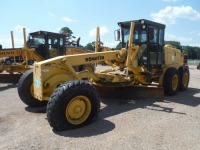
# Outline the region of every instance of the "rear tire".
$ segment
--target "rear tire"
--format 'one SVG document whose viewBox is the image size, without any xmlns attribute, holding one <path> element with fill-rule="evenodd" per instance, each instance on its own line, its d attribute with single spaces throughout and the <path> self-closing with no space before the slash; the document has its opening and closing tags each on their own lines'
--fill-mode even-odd
<svg viewBox="0 0 200 150">
<path fill-rule="evenodd" d="M 180 78 L 179 71 L 175 68 L 170 68 L 166 70 L 164 77 L 164 82 L 163 80 L 164 86 L 164 91 L 166 95 L 172 96 L 176 94 L 179 88 Z"/>
<path fill-rule="evenodd" d="M 32 69 L 27 71 L 20 77 L 20 79 L 18 83 L 18 94 L 20 98 L 22 101 L 23 102 L 27 105 L 31 107 L 36 107 L 43 106 L 47 104 L 47 101 L 41 101 L 35 98 L 34 99 L 33 92 L 33 71 Z"/>
<path fill-rule="evenodd" d="M 78 81 L 72 81 L 65 83 L 61 85 L 55 90 L 50 99 L 47 105 L 47 118 L 50 125 L 50 126 L 54 128 L 54 130 L 60 131 L 68 129 L 81 127 L 85 125 L 95 121 L 97 119 L 99 110 L 100 108 L 100 101 L 96 93 L 96 89 L 86 81 L 82 80 Z"/>
<path fill-rule="evenodd" d="M 180 78 L 180 85 L 179 89 L 180 91 L 184 91 L 187 90 L 189 82 L 190 75 L 189 70 L 189 68 L 188 67 L 181 67 L 179 68 Z"/>
</svg>

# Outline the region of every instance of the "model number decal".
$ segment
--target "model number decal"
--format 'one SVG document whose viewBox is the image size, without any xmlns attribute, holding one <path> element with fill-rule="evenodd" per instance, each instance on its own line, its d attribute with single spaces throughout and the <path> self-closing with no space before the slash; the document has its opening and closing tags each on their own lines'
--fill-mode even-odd
<svg viewBox="0 0 200 150">
<path fill-rule="evenodd" d="M 40 79 L 36 77 L 34 79 L 34 83 L 35 87 L 39 88 L 41 83 Z"/>
<path fill-rule="evenodd" d="M 97 56 L 95 57 L 91 57 L 85 58 L 85 60 L 86 62 L 90 61 L 103 60 L 104 60 L 104 56 Z"/>
</svg>

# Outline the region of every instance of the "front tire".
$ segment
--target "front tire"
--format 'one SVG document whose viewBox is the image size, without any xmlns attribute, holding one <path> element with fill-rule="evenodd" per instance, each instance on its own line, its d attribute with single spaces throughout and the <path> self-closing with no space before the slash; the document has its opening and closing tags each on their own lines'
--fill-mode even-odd
<svg viewBox="0 0 200 150">
<path fill-rule="evenodd" d="M 47 118 L 49 123 L 56 131 L 60 131 L 68 129 L 76 128 L 81 127 L 94 121 L 97 119 L 99 110 L 100 108 L 100 101 L 96 93 L 96 89 L 86 81 L 82 80 L 78 81 L 72 81 L 65 83 L 61 85 L 55 90 L 50 99 L 47 105 Z"/>
<path fill-rule="evenodd" d="M 34 99 L 33 92 L 33 71 L 32 69 L 27 71 L 20 77 L 20 79 L 18 83 L 18 94 L 20 98 L 22 101 L 23 102 L 27 105 L 31 107 L 36 107 L 43 106 L 47 104 L 47 101 L 41 101 L 35 98 Z"/>
<path fill-rule="evenodd" d="M 180 78 L 179 71 L 175 68 L 168 68 L 165 73 L 164 78 L 164 82 L 163 80 L 164 86 L 164 91 L 166 95 L 172 96 L 176 94 L 179 88 Z"/>
</svg>

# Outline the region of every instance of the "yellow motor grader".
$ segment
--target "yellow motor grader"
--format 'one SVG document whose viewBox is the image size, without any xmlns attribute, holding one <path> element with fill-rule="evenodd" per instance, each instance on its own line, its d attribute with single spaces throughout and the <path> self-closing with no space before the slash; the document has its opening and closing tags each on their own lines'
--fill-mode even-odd
<svg viewBox="0 0 200 150">
<path fill-rule="evenodd" d="M 15 72 L 19 73 L 23 73 L 28 70 L 32 68 L 32 64 L 36 61 L 37 62 L 51 58 L 58 56 L 74 54 L 85 53 L 92 52 L 79 47 L 79 39 L 76 41 L 69 41 L 66 35 L 62 34 L 44 31 L 39 31 L 30 33 L 29 36 L 28 41 L 26 41 L 26 33 L 25 29 L 23 29 L 24 41 L 24 47 L 22 48 L 14 48 L 14 42 L 13 33 L 11 30 L 11 34 L 12 48 L 6 49 L 2 49 L 2 45 L 0 48 L 0 72 L 7 71 L 5 72 L 11 73 L 11 74 Z M 89 68 L 94 71 L 94 65 L 90 64 L 89 65 L 85 65 L 77 66 L 75 67 L 77 71 L 84 70 L 85 68 Z"/>
<path fill-rule="evenodd" d="M 24 74 L 19 81 L 18 90 L 19 95 L 22 101 L 29 106 L 35 107 L 47 104 L 47 110 L 46 108 L 48 123 L 56 130 L 63 130 L 80 127 L 92 122 L 97 118 L 100 106 L 100 101 L 97 92 L 98 88 L 110 87 L 117 88 L 135 87 L 140 89 L 145 96 L 146 92 L 140 87 L 151 88 L 152 85 L 154 90 L 161 89 L 166 95 L 175 95 L 179 90 L 182 91 L 187 89 L 189 81 L 189 70 L 185 59 L 185 55 L 179 50 L 168 45 L 164 47 L 164 35 L 165 25 L 147 20 L 143 19 L 124 22 L 119 22 L 120 29 L 115 31 L 116 39 L 120 40 L 121 50 L 113 50 L 99 46 L 99 28 L 97 28 L 97 32 L 95 48 L 96 53 L 81 54 L 55 57 L 51 59 L 35 63 L 33 71 L 29 71 Z M 103 61 L 107 64 L 113 67 L 113 69 L 102 70 L 93 72 L 89 70 L 78 72 L 74 70 L 73 66 L 81 65 L 91 63 L 97 63 Z M 132 90 L 126 92 L 133 93 L 136 91 Z"/>
</svg>

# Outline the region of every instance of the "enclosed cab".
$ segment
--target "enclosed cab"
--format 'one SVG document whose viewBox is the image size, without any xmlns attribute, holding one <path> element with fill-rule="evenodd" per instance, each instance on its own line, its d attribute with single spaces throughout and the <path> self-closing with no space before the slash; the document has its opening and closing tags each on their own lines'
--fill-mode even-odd
<svg viewBox="0 0 200 150">
<path fill-rule="evenodd" d="M 163 55 L 164 39 L 164 35 L 165 25 L 158 23 L 142 19 L 143 20 L 134 20 L 135 26 L 134 33 L 134 37 L 132 42 L 140 47 L 139 52 L 137 56 L 138 61 L 138 65 L 147 67 L 148 70 L 151 71 L 152 67 L 160 67 L 163 65 L 164 61 Z M 125 22 L 119 22 L 118 24 L 121 28 L 121 43 L 122 47 L 126 47 L 126 45 L 128 41 L 130 33 L 130 23 L 133 21 L 129 21 Z"/>
<path fill-rule="evenodd" d="M 169 45 L 164 45 L 164 41 L 165 25 L 163 24 L 143 19 L 137 20 L 122 22 L 117 23 L 121 27 L 117 32 L 117 39 L 120 40 L 120 46 L 123 48 L 127 47 L 130 33 L 130 26 L 131 22 L 134 22 L 134 36 L 132 40 L 132 43 L 139 46 L 139 50 L 135 60 L 133 66 L 142 70 L 140 74 L 144 74 L 146 83 L 150 84 L 153 82 L 157 83 L 165 88 L 165 92 L 169 95 L 174 95 L 178 89 L 183 90 L 187 88 L 189 81 L 189 69 L 187 65 L 187 58 L 182 51 L 173 47 Z M 167 84 L 167 80 L 172 82 Z M 167 76 L 171 76 L 170 80 Z M 171 83 L 174 81 L 175 83 Z M 174 87 L 171 86 L 174 85 Z"/>
<path fill-rule="evenodd" d="M 65 54 L 66 46 L 66 35 L 64 34 L 60 34 L 51 32 L 43 31 L 37 31 L 39 32 L 34 32 L 29 34 L 28 46 L 31 48 L 35 48 L 37 53 L 38 53 L 45 59 L 51 58 L 53 57 L 60 56 Z"/>
</svg>

